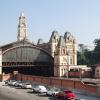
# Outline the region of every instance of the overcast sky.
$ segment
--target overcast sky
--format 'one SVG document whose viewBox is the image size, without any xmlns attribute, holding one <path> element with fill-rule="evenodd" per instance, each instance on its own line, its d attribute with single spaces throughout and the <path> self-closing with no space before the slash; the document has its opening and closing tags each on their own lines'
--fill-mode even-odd
<svg viewBox="0 0 100 100">
<path fill-rule="evenodd" d="M 19 17 L 21 12 L 24 12 L 26 17 L 27 29 L 28 35 L 31 42 L 32 40 L 35 44 L 37 42 L 38 38 L 42 38 L 44 41 L 45 42 L 49 41 L 49 39 L 53 30 L 57 30 L 58 31 L 60 35 L 64 35 L 65 32 L 68 31 L 72 33 L 76 39 L 77 41 L 77 43 L 81 43 L 89 45 L 92 45 L 95 38 L 100 38 L 100 0 L 0 0 L 0 45 L 1 45 L 12 42 L 17 40 L 17 35 L 18 17 Z"/>
</svg>

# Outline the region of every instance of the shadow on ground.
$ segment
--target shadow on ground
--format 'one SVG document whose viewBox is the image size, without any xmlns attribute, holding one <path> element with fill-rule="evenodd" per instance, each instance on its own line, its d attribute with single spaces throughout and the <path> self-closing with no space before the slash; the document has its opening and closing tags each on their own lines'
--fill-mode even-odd
<svg viewBox="0 0 100 100">
<path fill-rule="evenodd" d="M 52 100 L 62 100 L 55 97 L 50 97 L 47 99 Z"/>
<path fill-rule="evenodd" d="M 3 84 L 5 85 L 1 85 L 4 86 L 9 86 L 7 84 Z"/>
<path fill-rule="evenodd" d="M 33 90 L 28 90 L 27 93 L 32 94 L 38 94 L 38 93 L 31 91 Z"/>
<path fill-rule="evenodd" d="M 33 90 L 30 90 L 26 92 L 30 94 L 35 94 L 40 97 L 48 97 L 49 100 L 62 100 L 57 98 L 56 97 L 48 96 L 44 93 L 44 94 L 37 93 L 32 91 Z"/>
<path fill-rule="evenodd" d="M 48 97 L 49 100 L 62 100 L 55 97 L 49 96 L 48 96 L 45 94 L 38 94 L 38 96 L 43 97 Z"/>
</svg>

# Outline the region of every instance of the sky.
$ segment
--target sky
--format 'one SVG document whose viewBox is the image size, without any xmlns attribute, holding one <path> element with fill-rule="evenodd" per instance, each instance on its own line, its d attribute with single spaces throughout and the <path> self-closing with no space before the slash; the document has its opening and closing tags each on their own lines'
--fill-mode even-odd
<svg viewBox="0 0 100 100">
<path fill-rule="evenodd" d="M 42 38 L 44 42 L 48 42 L 52 33 L 54 30 L 58 31 L 59 35 L 61 35 L 63 36 L 66 31 L 67 31 L 71 32 L 74 37 L 75 37 L 78 44 L 80 43 L 88 45 L 93 45 L 93 41 L 98 38 L 100 38 L 100 0 L 0 0 L 0 45 L 2 45 L 13 42 L 17 40 L 17 32 L 18 22 L 18 18 L 23 11 L 26 17 L 26 21 L 28 37 L 31 42 L 37 43 L 38 39 L 41 38 Z"/>
</svg>

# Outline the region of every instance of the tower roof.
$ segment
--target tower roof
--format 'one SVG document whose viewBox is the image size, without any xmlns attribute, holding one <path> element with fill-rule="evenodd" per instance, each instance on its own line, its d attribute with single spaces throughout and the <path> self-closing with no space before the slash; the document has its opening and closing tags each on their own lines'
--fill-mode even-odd
<svg viewBox="0 0 100 100">
<path fill-rule="evenodd" d="M 38 39 L 37 45 L 45 43 L 43 41 L 43 39 L 39 38 L 41 39 Z"/>
<path fill-rule="evenodd" d="M 68 37 L 72 36 L 70 32 L 65 32 L 64 37 L 64 38 L 68 38 Z"/>
<path fill-rule="evenodd" d="M 25 16 L 24 12 L 21 12 L 20 16 L 26 17 Z"/>
<path fill-rule="evenodd" d="M 73 35 L 69 32 L 65 32 L 64 36 L 65 42 L 70 41 L 75 42 L 76 41 Z"/>
<path fill-rule="evenodd" d="M 58 42 L 58 46 L 65 46 L 65 40 L 63 36 L 60 36 L 60 38 Z"/>
<path fill-rule="evenodd" d="M 59 36 L 58 31 L 53 31 L 50 39 L 50 42 L 55 42 L 56 39 L 59 39 Z"/>
</svg>

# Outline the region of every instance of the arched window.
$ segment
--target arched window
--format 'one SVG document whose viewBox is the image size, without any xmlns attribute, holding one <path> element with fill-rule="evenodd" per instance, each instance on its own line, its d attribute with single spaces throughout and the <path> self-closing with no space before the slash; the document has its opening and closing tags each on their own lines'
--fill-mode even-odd
<svg viewBox="0 0 100 100">
<path fill-rule="evenodd" d="M 71 57 L 70 60 L 70 64 L 73 64 L 73 61 Z"/>
<path fill-rule="evenodd" d="M 63 49 L 63 54 L 65 54 L 65 49 Z"/>
</svg>

